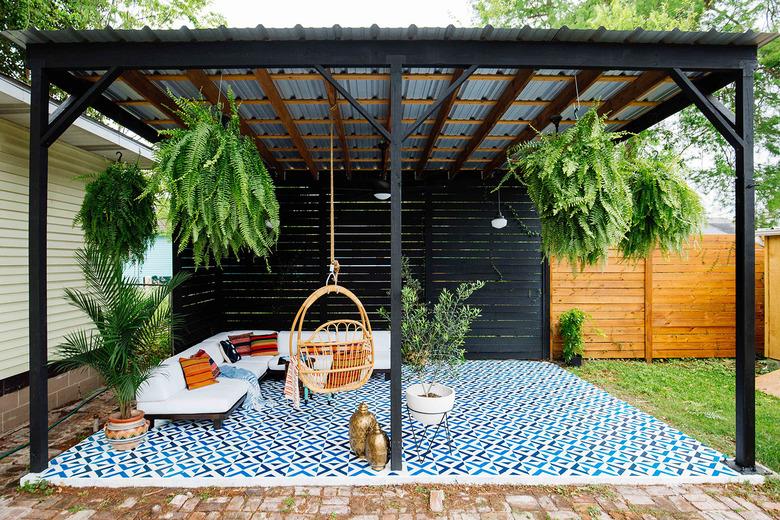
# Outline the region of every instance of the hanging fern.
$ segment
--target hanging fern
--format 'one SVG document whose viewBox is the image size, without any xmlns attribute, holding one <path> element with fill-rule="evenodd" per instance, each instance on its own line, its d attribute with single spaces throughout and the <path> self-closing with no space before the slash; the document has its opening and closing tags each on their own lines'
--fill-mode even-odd
<svg viewBox="0 0 780 520">
<path fill-rule="evenodd" d="M 559 134 L 542 134 L 539 140 L 520 144 L 509 153 L 509 170 L 498 187 L 513 178 L 526 186 L 530 197 L 534 203 L 542 225 L 542 250 L 547 258 L 567 259 L 573 268 L 606 262 L 609 247 L 617 245 L 628 229 L 631 216 L 631 199 L 622 158 L 622 147 L 614 142 L 624 134 L 617 132 L 608 132 L 603 119 L 594 111 L 589 111 L 570 129 Z"/>
<path fill-rule="evenodd" d="M 258 258 L 267 258 L 276 244 L 279 231 L 279 208 L 272 180 L 262 161 L 252 140 L 240 134 L 240 119 L 232 91 L 227 91 L 230 115 L 224 123 L 220 107 L 211 107 L 195 101 L 177 98 L 178 113 L 187 128 L 160 131 L 166 138 L 156 145 L 156 181 L 170 193 L 169 223 L 179 242 L 180 251 L 191 245 L 196 266 L 209 265 L 211 258 L 217 265 L 231 253 L 237 256 L 243 250 L 251 251 Z"/>
<path fill-rule="evenodd" d="M 629 159 L 630 166 L 634 171 L 628 180 L 633 199 L 633 211 L 630 229 L 618 246 L 624 258 L 635 260 L 648 257 L 657 246 L 663 254 L 674 252 L 681 253 L 684 246 L 692 235 L 700 234 L 704 219 L 704 209 L 697 194 L 690 188 L 679 173 L 682 166 L 679 157 L 668 150 L 655 154 L 641 156 L 637 154 Z"/>
<path fill-rule="evenodd" d="M 80 226 L 84 233 L 84 239 L 87 244 L 95 247 L 102 253 L 120 262 L 131 260 L 141 263 L 148 248 L 156 238 L 157 224 L 153 198 L 141 196 L 149 189 L 147 179 L 136 164 L 115 161 L 102 171 L 85 177 L 89 180 L 85 188 L 85 195 L 80 209 L 75 218 L 75 224 Z"/>
</svg>

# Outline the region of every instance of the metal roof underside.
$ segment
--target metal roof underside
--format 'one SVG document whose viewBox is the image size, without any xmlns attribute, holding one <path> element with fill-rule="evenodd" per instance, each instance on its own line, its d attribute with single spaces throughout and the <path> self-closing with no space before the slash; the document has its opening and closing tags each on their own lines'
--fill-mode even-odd
<svg viewBox="0 0 780 520">
<path fill-rule="evenodd" d="M 433 113 L 403 145 L 403 170 L 491 172 L 501 167 L 512 142 L 533 138 L 537 131 L 553 131 L 551 115 L 562 115 L 561 130 L 568 127 L 589 108 L 609 107 L 607 127 L 617 131 L 681 93 L 675 82 L 657 71 L 625 70 L 600 70 L 594 80 L 593 71 L 536 69 L 516 92 L 506 95 L 516 76 L 531 72 L 510 68 L 480 68 L 459 88 L 446 114 Z M 774 34 L 752 32 L 738 33 L 628 30 L 624 31 L 522 28 L 518 29 L 476 28 L 397 28 L 302 28 L 277 29 L 260 27 L 241 29 L 116 30 L 109 27 L 100 30 L 6 31 L 1 34 L 21 45 L 72 43 L 293 40 L 475 40 L 551 42 L 558 41 L 581 42 L 761 46 L 776 38 Z M 309 155 L 318 171 L 329 167 L 331 122 L 327 83 L 313 68 L 267 68 L 274 88 L 293 124 L 286 124 L 278 106 L 260 84 L 257 69 L 205 69 L 208 85 L 223 100 L 230 88 L 238 99 L 246 133 L 257 139 L 260 150 L 272 156 L 276 171 L 312 170 L 305 157 Z M 202 98 L 203 84 L 196 85 L 186 70 L 142 70 L 142 82 L 124 75 L 110 86 L 104 96 L 154 129 L 177 127 L 169 95 Z M 348 151 L 342 150 L 337 123 L 333 126 L 336 169 L 357 172 L 380 172 L 389 165 L 380 134 L 351 105 L 339 97 L 339 113 Z M 449 87 L 456 71 L 450 68 L 407 67 L 402 70 L 402 125 L 409 127 Z M 379 122 L 387 126 L 389 115 L 389 69 L 379 67 L 361 68 L 338 67 L 330 69 L 335 79 Z M 71 72 L 94 82 L 104 71 Z M 693 82 L 703 78 L 706 73 L 687 72 Z M 546 107 L 561 107 L 552 114 Z M 432 135 L 438 122 L 442 129 Z M 149 98 L 150 85 L 155 95 Z"/>
</svg>

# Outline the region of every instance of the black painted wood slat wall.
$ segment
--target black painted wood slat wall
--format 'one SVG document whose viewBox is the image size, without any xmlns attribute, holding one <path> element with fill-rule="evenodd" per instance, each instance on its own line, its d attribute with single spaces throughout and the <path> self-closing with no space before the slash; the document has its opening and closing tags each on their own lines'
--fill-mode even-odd
<svg viewBox="0 0 780 520">
<path fill-rule="evenodd" d="M 540 250 L 540 223 L 526 194 L 518 188 L 502 190 L 502 210 L 510 224 L 500 231 L 492 228 L 489 221 L 498 215 L 496 194 L 490 192 L 494 183 L 462 177 L 448 183 L 426 184 L 410 181 L 405 183 L 403 211 L 403 249 L 415 276 L 423 278 L 428 298 L 434 298 L 442 288 L 453 288 L 462 281 L 485 280 L 487 286 L 473 296 L 470 302 L 482 308 L 482 317 L 477 320 L 467 344 L 469 358 L 506 358 L 539 359 L 547 356 L 547 346 L 543 344 L 543 266 Z M 270 272 L 263 261 L 249 257 L 224 259 L 222 270 L 198 268 L 191 280 L 174 295 L 174 309 L 183 315 L 185 327 L 176 335 L 179 350 L 219 331 L 247 329 L 287 330 L 304 298 L 324 283 L 329 260 L 327 207 L 328 190 L 309 178 L 300 177 L 277 183 L 277 196 L 280 202 L 282 230 L 276 253 L 270 260 Z M 389 328 L 378 316 L 378 308 L 389 305 L 390 255 L 390 203 L 374 200 L 370 190 L 352 187 L 356 184 L 345 182 L 336 188 L 336 257 L 342 265 L 340 283 L 354 291 L 365 305 L 375 329 Z M 307 328 L 315 328 L 324 317 L 356 317 L 356 310 L 347 299 L 331 297 L 308 315 Z M 191 255 L 186 251 L 175 260 L 174 267 L 193 272 Z"/>
</svg>

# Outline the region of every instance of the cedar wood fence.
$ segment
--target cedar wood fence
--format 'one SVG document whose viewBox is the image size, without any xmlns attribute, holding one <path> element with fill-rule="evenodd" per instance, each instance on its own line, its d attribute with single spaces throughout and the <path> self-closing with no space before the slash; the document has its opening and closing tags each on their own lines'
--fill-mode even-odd
<svg viewBox="0 0 780 520">
<path fill-rule="evenodd" d="M 575 275 L 565 262 L 551 264 L 551 351 L 556 359 L 561 356 L 561 339 L 558 333 L 558 319 L 561 313 L 573 307 L 578 307 L 592 316 L 585 324 L 586 358 L 636 358 L 731 357 L 735 356 L 735 235 L 704 235 L 697 245 L 689 246 L 683 256 L 671 255 L 666 258 L 656 251 L 651 259 L 633 264 L 623 261 L 613 252 L 605 269 L 597 267 Z M 764 348 L 764 248 L 756 244 L 756 352 L 762 355 Z"/>
</svg>

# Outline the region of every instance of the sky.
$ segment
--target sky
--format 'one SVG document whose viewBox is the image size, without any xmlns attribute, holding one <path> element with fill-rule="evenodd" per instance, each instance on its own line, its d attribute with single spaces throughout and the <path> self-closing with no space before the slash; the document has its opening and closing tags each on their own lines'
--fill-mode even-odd
<svg viewBox="0 0 780 520">
<path fill-rule="evenodd" d="M 414 24 L 421 26 L 445 26 L 451 24 L 458 26 L 474 26 L 471 4 L 470 0 L 394 0 L 388 1 L 366 0 L 288 0 L 284 1 L 258 0 L 215 0 L 212 9 L 226 17 L 229 27 L 249 27 L 261 24 L 267 27 L 291 27 L 299 24 L 305 27 L 327 27 L 338 24 L 344 27 L 365 27 L 376 24 L 382 27 L 404 27 Z"/>
</svg>

